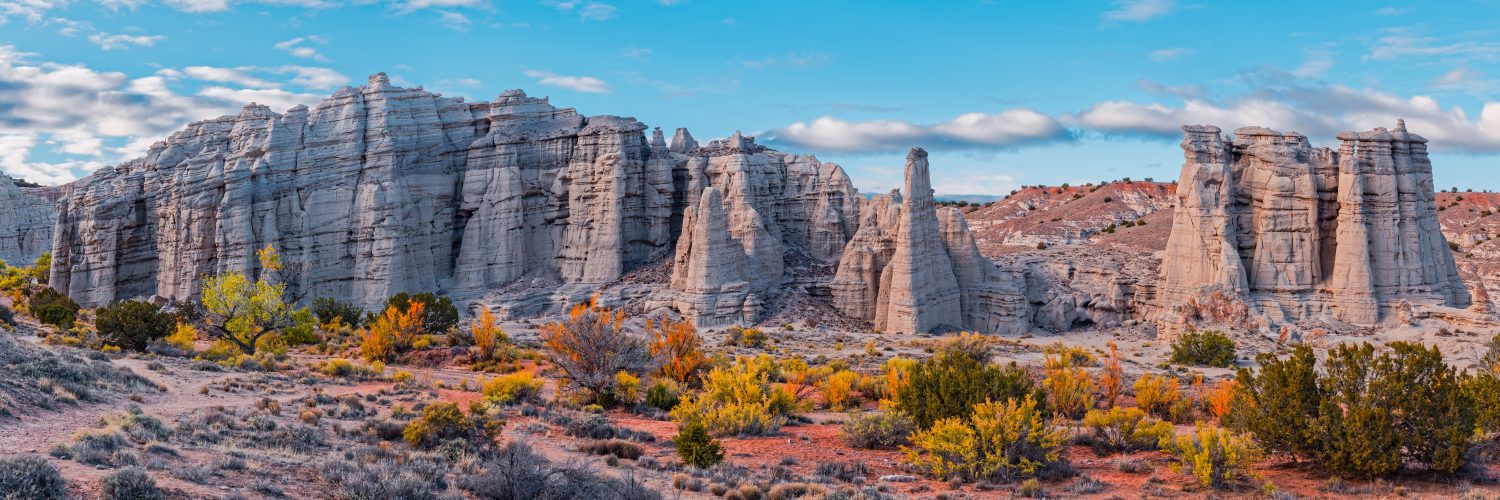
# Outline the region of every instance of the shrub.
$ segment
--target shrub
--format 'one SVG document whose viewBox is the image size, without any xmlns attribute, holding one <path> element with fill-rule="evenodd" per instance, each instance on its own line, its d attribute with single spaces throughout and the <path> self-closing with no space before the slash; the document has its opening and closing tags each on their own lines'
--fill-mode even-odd
<svg viewBox="0 0 1500 500">
<path fill-rule="evenodd" d="M 1179 386 L 1178 380 L 1174 377 L 1143 374 L 1134 384 L 1137 405 L 1148 413 L 1163 417 L 1168 416 L 1171 406 L 1180 399 Z"/>
<path fill-rule="evenodd" d="M 850 415 L 842 428 L 842 437 L 851 447 L 863 449 L 888 449 L 908 444 L 910 436 L 916 429 L 915 423 L 911 417 L 898 409 L 884 408 L 875 412 Z"/>
<path fill-rule="evenodd" d="M 695 397 L 687 396 L 672 410 L 672 416 L 681 424 L 693 420 L 702 421 L 710 432 L 716 435 L 761 435 L 775 431 L 797 412 L 798 402 L 784 387 L 775 386 L 769 382 L 769 371 L 774 368 L 742 358 L 729 367 L 713 369 L 706 377 L 703 392 Z"/>
<path fill-rule="evenodd" d="M 710 435 L 702 421 L 693 420 L 682 424 L 673 441 L 677 452 L 683 463 L 697 467 L 701 469 L 706 469 L 720 462 L 724 458 L 719 442 Z"/>
<path fill-rule="evenodd" d="M 1495 372 L 1481 372 L 1467 376 L 1463 380 L 1463 389 L 1467 398 L 1475 404 L 1474 409 L 1477 428 L 1484 432 L 1493 433 L 1500 432 L 1500 376 Z"/>
<path fill-rule="evenodd" d="M 480 361 L 485 361 L 495 358 L 500 345 L 509 341 L 506 335 L 498 326 L 493 315 L 488 308 L 481 308 L 476 320 L 471 324 L 470 332 L 474 344 L 475 358 Z"/>
<path fill-rule="evenodd" d="M 1171 345 L 1172 351 L 1172 363 L 1204 366 L 1223 367 L 1231 365 L 1237 357 L 1234 342 L 1218 331 L 1207 331 L 1199 332 L 1195 331 L 1186 333 L 1178 337 Z"/>
<path fill-rule="evenodd" d="M 1044 356 L 1052 356 L 1057 358 L 1068 366 L 1085 367 L 1091 367 L 1098 364 L 1098 359 L 1084 347 L 1063 345 L 1060 341 L 1043 347 Z"/>
<path fill-rule="evenodd" d="M 1204 405 L 1213 417 L 1222 421 L 1230 412 L 1238 393 L 1238 383 L 1232 379 L 1217 381 L 1203 396 Z"/>
<path fill-rule="evenodd" d="M 1110 356 L 1104 361 L 1104 368 L 1100 376 L 1099 384 L 1103 394 L 1106 407 L 1113 408 L 1116 404 L 1119 395 L 1123 393 L 1123 386 L 1124 374 L 1120 365 L 1115 342 L 1109 341 Z"/>
<path fill-rule="evenodd" d="M 854 372 L 849 370 L 842 370 L 830 374 L 817 384 L 825 404 L 832 409 L 843 409 L 855 404 L 854 386 L 859 376 Z"/>
<path fill-rule="evenodd" d="M 410 310 L 414 304 L 421 304 L 422 310 L 420 325 L 424 331 L 436 333 L 446 333 L 458 324 L 459 314 L 451 299 L 445 296 L 437 296 L 429 291 L 412 295 L 402 292 L 387 298 L 386 304 L 386 311 L 393 307 L 400 311 Z"/>
<path fill-rule="evenodd" d="M 144 350 L 150 341 L 166 337 L 174 328 L 175 319 L 173 315 L 162 311 L 160 307 L 148 302 L 137 300 L 116 301 L 96 311 L 96 327 L 100 336 L 108 343 L 122 348 L 138 351 Z"/>
<path fill-rule="evenodd" d="M 1256 441 L 1271 450 L 1291 453 L 1317 461 L 1322 466 L 1338 474 L 1360 477 L 1379 477 L 1396 471 L 1405 463 L 1418 464 L 1436 472 L 1451 473 L 1463 467 L 1480 410 L 1455 369 L 1445 364 L 1438 349 L 1397 341 L 1377 356 L 1372 345 L 1341 345 L 1331 350 L 1320 377 L 1316 372 L 1312 349 L 1300 345 L 1286 361 L 1262 354 L 1260 374 L 1241 369 L 1238 378 L 1241 396 L 1229 414 L 1231 424 L 1251 431 Z"/>
<path fill-rule="evenodd" d="M 508 405 L 536 401 L 539 397 L 545 381 L 526 371 L 520 371 L 494 378 L 484 384 L 482 390 L 486 400 L 497 404 Z"/>
<path fill-rule="evenodd" d="M 1192 435 L 1178 437 L 1168 450 L 1180 460 L 1177 466 L 1187 470 L 1202 486 L 1222 488 L 1244 476 L 1256 477 L 1251 468 L 1262 456 L 1262 451 L 1246 437 L 1237 435 L 1230 431 L 1219 428 L 1209 428 L 1199 424 Z"/>
<path fill-rule="evenodd" d="M 740 346 L 750 348 L 760 349 L 765 348 L 769 340 L 769 335 L 761 330 L 754 328 L 745 328 L 738 326 L 733 326 L 726 331 L 726 336 L 725 345 L 732 346 Z"/>
<path fill-rule="evenodd" d="M 195 352 L 195 343 L 197 339 L 197 330 L 189 323 L 178 322 L 175 326 L 173 332 L 164 339 L 165 343 L 173 347 L 186 354 L 190 354 Z"/>
<path fill-rule="evenodd" d="M 619 479 L 595 474 L 585 468 L 568 465 L 557 466 L 534 452 L 523 442 L 513 441 L 491 457 L 486 457 L 478 463 L 474 474 L 459 477 L 457 487 L 480 499 L 491 500 L 540 499 L 573 499 L 606 498 L 626 500 L 655 500 L 661 498 L 660 494 L 648 489 L 630 472 L 623 473 Z M 407 498 L 397 495 L 386 495 L 378 498 Z"/>
<path fill-rule="evenodd" d="M 565 380 L 574 387 L 583 389 L 587 398 L 595 400 L 610 395 L 616 382 L 615 375 L 620 372 L 643 373 L 654 371 L 653 360 L 647 342 L 623 331 L 623 312 L 612 310 L 598 305 L 595 299 L 571 308 L 565 320 L 543 326 L 541 335 L 551 361 L 563 372 Z"/>
<path fill-rule="evenodd" d="M 1500 334 L 1498 334 L 1487 342 L 1487 349 L 1478 367 L 1482 370 L 1487 370 L 1494 373 L 1500 374 Z"/>
<path fill-rule="evenodd" d="M 670 379 L 657 379 L 647 390 L 645 396 L 645 401 L 647 405 L 666 411 L 673 409 L 680 401 L 681 389 L 676 382 Z"/>
<path fill-rule="evenodd" d="M 909 381 L 911 369 L 918 362 L 910 358 L 900 357 L 893 357 L 886 360 L 883 373 L 883 397 L 893 401 L 897 400 L 900 388 Z"/>
<path fill-rule="evenodd" d="M 360 326 L 365 315 L 365 311 L 351 303 L 330 297 L 319 297 L 312 302 L 311 311 L 321 325 L 334 322 L 356 328 Z"/>
<path fill-rule="evenodd" d="M 622 459 L 635 460 L 644 454 L 643 449 L 638 445 L 619 439 L 602 439 L 584 442 L 580 446 L 580 451 L 595 455 L 609 455 Z"/>
<path fill-rule="evenodd" d="M 1046 355 L 1045 360 L 1045 376 L 1042 385 L 1049 396 L 1048 400 L 1053 411 L 1069 418 L 1080 418 L 1094 406 L 1096 384 L 1092 376 L 1082 368 L 1071 365 L 1075 357 Z"/>
<path fill-rule="evenodd" d="M 382 316 L 374 320 L 364 332 L 360 350 L 361 356 L 367 361 L 391 361 L 400 354 L 409 351 L 418 337 L 422 335 L 424 331 L 421 320 L 424 315 L 425 305 L 420 302 L 411 302 L 406 310 L 398 309 L 394 306 L 388 307 Z"/>
<path fill-rule="evenodd" d="M 403 431 L 403 438 L 411 445 L 418 448 L 429 448 L 448 441 L 460 440 L 470 444 L 485 444 L 496 429 L 489 428 L 477 418 L 466 418 L 455 403 L 435 403 L 424 408 L 421 416 L 413 420 Z"/>
<path fill-rule="evenodd" d="M 105 476 L 102 481 L 102 497 L 107 500 L 157 500 L 165 497 L 156 485 L 154 480 L 142 469 L 138 467 L 129 467 Z"/>
<path fill-rule="evenodd" d="M 1022 398 L 1035 392 L 1029 373 L 1013 362 L 1003 367 L 982 361 L 988 357 L 984 352 L 963 348 L 974 344 L 956 344 L 946 346 L 933 356 L 917 363 L 910 368 L 908 379 L 896 392 L 897 407 L 910 414 L 921 428 L 929 427 L 939 420 L 952 417 L 961 418 L 970 414 L 975 405 L 987 401 L 1002 401 Z"/>
<path fill-rule="evenodd" d="M 702 350 L 702 341 L 689 321 L 672 321 L 669 317 L 661 316 L 654 319 L 648 319 L 644 325 L 651 339 L 651 354 L 660 360 L 661 366 L 658 373 L 681 383 L 687 383 L 696 379 L 699 371 L 707 365 L 708 360 Z"/>
<path fill-rule="evenodd" d="M 0 305 L 0 325 L 12 326 L 16 325 L 16 321 L 14 319 L 14 314 L 12 310 L 4 305 Z"/>
<path fill-rule="evenodd" d="M 1151 418 L 1138 408 L 1112 408 L 1108 410 L 1089 410 L 1082 423 L 1089 431 L 1090 444 L 1098 454 L 1102 456 L 1110 453 L 1153 449 L 1165 443 L 1170 445 L 1174 430 L 1171 424 Z"/>
<path fill-rule="evenodd" d="M 62 500 L 67 498 L 66 482 L 56 467 L 44 458 L 34 455 L 14 455 L 9 458 L 0 458 L 0 498 L 20 500 L 25 499 L 50 500 Z"/>
<path fill-rule="evenodd" d="M 641 397 L 641 379 L 625 371 L 621 371 L 616 373 L 613 391 L 613 398 L 615 402 L 628 406 L 633 405 L 640 401 Z"/>
<path fill-rule="evenodd" d="M 1000 403 L 988 402 L 977 404 L 967 420 L 951 417 L 941 419 L 926 430 L 919 431 L 911 437 L 913 445 L 905 449 L 907 461 L 923 472 L 933 477 L 1007 481 L 1020 477 L 1029 477 L 1064 464 L 1064 433 L 1043 419 L 1034 398 L 1028 396 L 1019 402 L 1013 399 Z"/>
<path fill-rule="evenodd" d="M 80 306 L 70 298 L 48 287 L 44 287 L 30 296 L 28 303 L 31 312 L 40 322 L 66 329 L 72 329 L 76 320 L 76 316 Z"/>
</svg>

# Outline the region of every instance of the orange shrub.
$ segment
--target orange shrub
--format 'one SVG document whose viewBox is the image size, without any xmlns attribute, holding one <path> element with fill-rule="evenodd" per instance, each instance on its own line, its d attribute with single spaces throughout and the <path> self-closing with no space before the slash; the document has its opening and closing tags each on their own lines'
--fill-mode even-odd
<svg viewBox="0 0 1500 500">
<path fill-rule="evenodd" d="M 500 343 L 507 340 L 505 333 L 498 326 L 493 315 L 488 308 L 481 308 L 476 320 L 471 324 L 471 333 L 477 353 L 478 360 L 485 361 L 494 358 Z"/>
<path fill-rule="evenodd" d="M 854 371 L 842 370 L 829 375 L 818 384 L 825 403 L 832 409 L 845 409 L 852 405 L 855 399 L 854 386 L 858 376 Z"/>
<path fill-rule="evenodd" d="M 1110 351 L 1109 357 L 1105 360 L 1103 372 L 1100 377 L 1099 384 L 1102 390 L 1107 408 L 1113 408 L 1119 396 L 1123 391 L 1123 371 L 1120 367 L 1116 343 L 1112 341 L 1108 343 Z"/>
<path fill-rule="evenodd" d="M 1236 381 L 1232 379 L 1226 379 L 1218 382 L 1210 389 L 1204 397 L 1204 403 L 1209 412 L 1217 419 L 1222 420 L 1231 410 L 1233 401 L 1238 391 L 1238 386 Z"/>
<path fill-rule="evenodd" d="M 567 318 L 561 321 L 545 325 L 541 329 L 541 337 L 551 360 L 563 373 L 565 386 L 584 389 L 588 392 L 585 396 L 597 399 L 612 394 L 616 381 L 616 374 L 622 371 L 634 374 L 646 372 L 653 368 L 653 359 L 647 342 L 625 332 L 623 328 L 624 313 L 598 305 L 596 298 L 572 307 Z"/>
<path fill-rule="evenodd" d="M 416 339 L 423 334 L 423 321 L 425 309 L 424 303 L 413 301 L 405 313 L 394 307 L 388 307 L 384 314 L 373 323 L 362 333 L 363 339 L 360 349 L 361 355 L 366 361 L 388 361 L 411 348 Z"/>
<path fill-rule="evenodd" d="M 702 350 L 702 342 L 692 324 L 686 321 L 673 321 L 664 315 L 655 319 L 648 319 L 645 324 L 646 329 L 651 338 L 651 354 L 661 362 L 659 373 L 676 381 L 685 384 L 696 378 L 699 371 L 706 365 L 708 360 Z"/>
</svg>

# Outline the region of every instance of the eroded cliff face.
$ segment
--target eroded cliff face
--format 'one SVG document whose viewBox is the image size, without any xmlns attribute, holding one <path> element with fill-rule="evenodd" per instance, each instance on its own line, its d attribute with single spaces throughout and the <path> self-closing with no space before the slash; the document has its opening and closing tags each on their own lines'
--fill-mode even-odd
<svg viewBox="0 0 1500 500">
<path fill-rule="evenodd" d="M 1469 306 L 1469 297 L 1438 224 L 1425 138 L 1409 133 L 1399 121 L 1396 129 L 1341 133 L 1339 151 L 1312 147 L 1304 136 L 1254 127 L 1237 129 L 1232 142 L 1221 136 L 1217 126 L 1186 126 L 1182 145 L 1186 158 L 1178 188 L 1172 229 L 1162 261 L 1157 298 L 1159 322 L 1173 330 L 1202 322 L 1231 322 L 1254 318 L 1265 327 L 1302 321 L 1334 321 L 1366 326 L 1384 322 L 1401 302 L 1462 308 Z"/>
<path fill-rule="evenodd" d="M 379 73 L 365 86 L 340 90 L 314 108 L 296 107 L 280 115 L 253 103 L 237 115 L 195 123 L 152 147 L 146 157 L 101 171 L 61 189 L 51 285 L 89 306 L 149 295 L 185 300 L 199 294 L 203 276 L 229 271 L 258 273 L 255 250 L 270 244 L 302 269 L 294 286 L 310 297 L 337 297 L 371 308 L 396 292 L 439 291 L 522 315 L 579 299 L 637 267 L 670 258 L 687 219 L 709 188 L 718 190 L 728 234 L 745 254 L 737 270 L 750 285 L 719 302 L 737 301 L 743 312 L 732 321 L 749 321 L 757 314 L 754 296 L 781 283 L 784 253 L 795 252 L 832 263 L 854 231 L 861 198 L 839 166 L 770 150 L 738 135 L 703 147 L 681 128 L 671 141 L 632 118 L 582 115 L 513 89 L 488 102 L 471 102 L 392 85 Z M 686 315 L 723 308 L 713 303 L 685 298 L 677 301 Z M 710 297 L 710 289 L 685 277 L 671 288 Z"/>
<path fill-rule="evenodd" d="M 15 266 L 28 265 L 50 249 L 56 213 L 52 205 L 58 194 L 58 189 L 54 187 L 20 187 L 14 179 L 0 174 L 0 260 Z"/>
</svg>

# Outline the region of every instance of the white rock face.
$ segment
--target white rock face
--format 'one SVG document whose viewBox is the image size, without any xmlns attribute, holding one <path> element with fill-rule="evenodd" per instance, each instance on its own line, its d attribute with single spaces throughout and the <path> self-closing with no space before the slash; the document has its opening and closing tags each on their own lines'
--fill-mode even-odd
<svg viewBox="0 0 1500 500">
<path fill-rule="evenodd" d="M 1384 320 L 1398 302 L 1466 308 L 1470 300 L 1437 222 L 1431 171 L 1424 139 L 1408 132 L 1399 121 L 1396 129 L 1340 133 L 1341 149 L 1312 148 L 1304 136 L 1254 127 L 1237 129 L 1233 142 L 1221 137 L 1218 127 L 1186 126 L 1182 144 L 1186 158 L 1177 192 L 1178 203 L 1160 274 L 1158 297 L 1165 324 L 1183 326 L 1198 322 L 1234 321 L 1247 314 L 1259 319 L 1263 326 L 1308 320 L 1335 320 L 1358 325 L 1373 325 Z"/>
<path fill-rule="evenodd" d="M 19 187 L 16 180 L 0 174 L 0 260 L 15 266 L 29 265 L 43 253 L 49 251 L 56 217 L 56 212 L 52 204 L 57 195 L 57 189 L 50 187 Z"/>
<path fill-rule="evenodd" d="M 914 147 L 907 157 L 905 198 L 898 193 L 873 198 L 860 220 L 860 227 L 846 247 L 831 287 L 834 305 L 849 316 L 871 321 L 878 330 L 906 333 L 967 329 L 990 333 L 1016 333 L 1027 329 L 1029 312 L 1023 274 L 1002 269 L 980 254 L 961 214 L 952 208 L 935 209 L 926 152 Z"/>
</svg>

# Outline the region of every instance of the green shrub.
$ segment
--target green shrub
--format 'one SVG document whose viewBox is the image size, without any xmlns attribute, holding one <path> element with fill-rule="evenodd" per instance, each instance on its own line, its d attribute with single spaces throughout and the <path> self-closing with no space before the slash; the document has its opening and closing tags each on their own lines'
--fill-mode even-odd
<svg viewBox="0 0 1500 500">
<path fill-rule="evenodd" d="M 104 477 L 102 481 L 102 495 L 105 500 L 158 500 L 164 498 L 163 494 L 149 475 L 142 469 L 138 467 L 129 467 Z"/>
<path fill-rule="evenodd" d="M 74 325 L 77 313 L 80 308 L 78 304 L 68 297 L 50 288 L 42 288 L 41 290 L 32 294 L 28 302 L 33 315 L 43 323 L 70 330 Z"/>
<path fill-rule="evenodd" d="M 645 401 L 647 405 L 666 411 L 669 411 L 679 404 L 681 397 L 681 389 L 674 380 L 667 378 L 658 378 L 647 390 L 645 396 Z"/>
<path fill-rule="evenodd" d="M 173 331 L 176 321 L 174 315 L 162 311 L 160 307 L 148 302 L 137 300 L 127 300 L 115 302 L 96 311 L 96 325 L 99 335 L 108 343 L 122 348 L 139 351 L 144 350 L 151 341 L 166 337 Z"/>
<path fill-rule="evenodd" d="M 484 445 L 497 430 L 494 425 L 495 421 L 485 422 L 478 416 L 471 418 L 465 416 L 455 403 L 435 403 L 424 408 L 421 416 L 413 420 L 403 431 L 403 438 L 415 448 L 430 448 L 446 442 L 461 441 L 468 445 Z"/>
<path fill-rule="evenodd" d="M 1209 428 L 1200 424 L 1191 435 L 1178 437 L 1167 450 L 1180 460 L 1174 467 L 1184 469 L 1194 477 L 1203 487 L 1223 488 L 1243 477 L 1256 477 L 1251 467 L 1264 456 L 1262 451 L 1248 438 L 1220 428 Z"/>
<path fill-rule="evenodd" d="M 1029 374 L 1014 362 L 1004 366 L 995 365 L 975 356 L 976 352 L 957 346 L 950 346 L 911 367 L 905 382 L 901 384 L 896 393 L 896 407 L 912 416 L 919 427 L 926 428 L 945 418 L 963 418 L 971 413 L 975 405 L 988 401 L 1002 401 L 1034 395 L 1040 401 L 1041 396 Z"/>
<path fill-rule="evenodd" d="M 703 469 L 707 469 L 720 462 L 724 458 L 719 442 L 709 434 L 707 429 L 701 421 L 693 420 L 683 424 L 674 439 L 675 448 L 683 463 Z"/>
<path fill-rule="evenodd" d="M 1083 421 L 1084 427 L 1089 430 L 1089 441 L 1095 452 L 1102 456 L 1111 453 L 1153 449 L 1171 442 L 1174 431 L 1172 424 L 1149 417 L 1140 408 L 1124 408 L 1116 407 L 1108 410 L 1093 409 L 1088 412 Z"/>
<path fill-rule="evenodd" d="M 360 326 L 365 315 L 365 311 L 351 303 L 328 297 L 320 297 L 315 299 L 311 307 L 311 311 L 320 323 L 327 324 L 337 319 L 341 324 L 356 328 Z"/>
<path fill-rule="evenodd" d="M 1392 474 L 1404 464 L 1416 464 L 1439 473 L 1453 473 L 1462 467 L 1485 405 L 1472 398 L 1483 382 L 1465 382 L 1455 369 L 1445 364 L 1438 349 L 1397 341 L 1377 356 L 1374 346 L 1343 344 L 1331 350 L 1321 375 L 1315 374 L 1312 349 L 1300 346 L 1287 361 L 1279 361 L 1263 355 L 1260 375 L 1242 369 L 1239 375 L 1243 403 L 1234 405 L 1229 424 L 1251 431 L 1256 441 L 1272 451 L 1292 453 L 1316 461 L 1319 465 L 1341 475 L 1369 478 Z"/>
<path fill-rule="evenodd" d="M 0 458 L 0 499 L 13 500 L 29 499 L 46 500 L 62 500 L 67 498 L 66 483 L 57 468 L 44 458 L 34 455 L 17 455 L 12 458 Z"/>
<path fill-rule="evenodd" d="M 910 436 L 917 429 L 914 420 L 908 415 L 900 410 L 892 408 L 884 408 L 879 411 L 860 414 L 851 414 L 842 427 L 842 437 L 851 447 L 863 449 L 892 449 L 909 443 Z"/>
<path fill-rule="evenodd" d="M 1476 426 L 1481 432 L 1494 433 L 1500 432 L 1500 375 L 1492 371 L 1486 371 L 1466 376 L 1463 380 L 1463 389 L 1467 398 L 1475 404 L 1474 409 L 1476 421 Z"/>
<path fill-rule="evenodd" d="M 965 480 L 990 480 L 1006 482 L 1021 477 L 1029 477 L 1065 465 L 1065 433 L 1042 417 L 1037 402 L 1028 395 L 1023 401 L 1009 399 L 1002 403 L 986 402 L 975 405 L 967 419 L 948 417 L 935 422 L 930 428 L 915 433 L 911 438 L 912 446 L 905 449 L 906 460 L 925 474 L 939 478 L 957 478 Z"/>
<path fill-rule="evenodd" d="M 1172 343 L 1172 362 L 1180 364 L 1219 367 L 1226 367 L 1232 364 L 1236 358 L 1235 343 L 1225 335 L 1216 331 L 1208 331 L 1198 332 L 1187 332 L 1179 337 Z"/>
<path fill-rule="evenodd" d="M 424 307 L 422 326 L 424 331 L 434 333 L 445 333 L 458 324 L 459 313 L 447 296 L 437 296 L 429 291 L 412 295 L 402 292 L 390 297 L 381 311 L 394 307 L 399 311 L 406 311 L 412 302 L 422 303 Z M 373 317 L 367 316 L 366 323 L 373 322 Z"/>
</svg>

